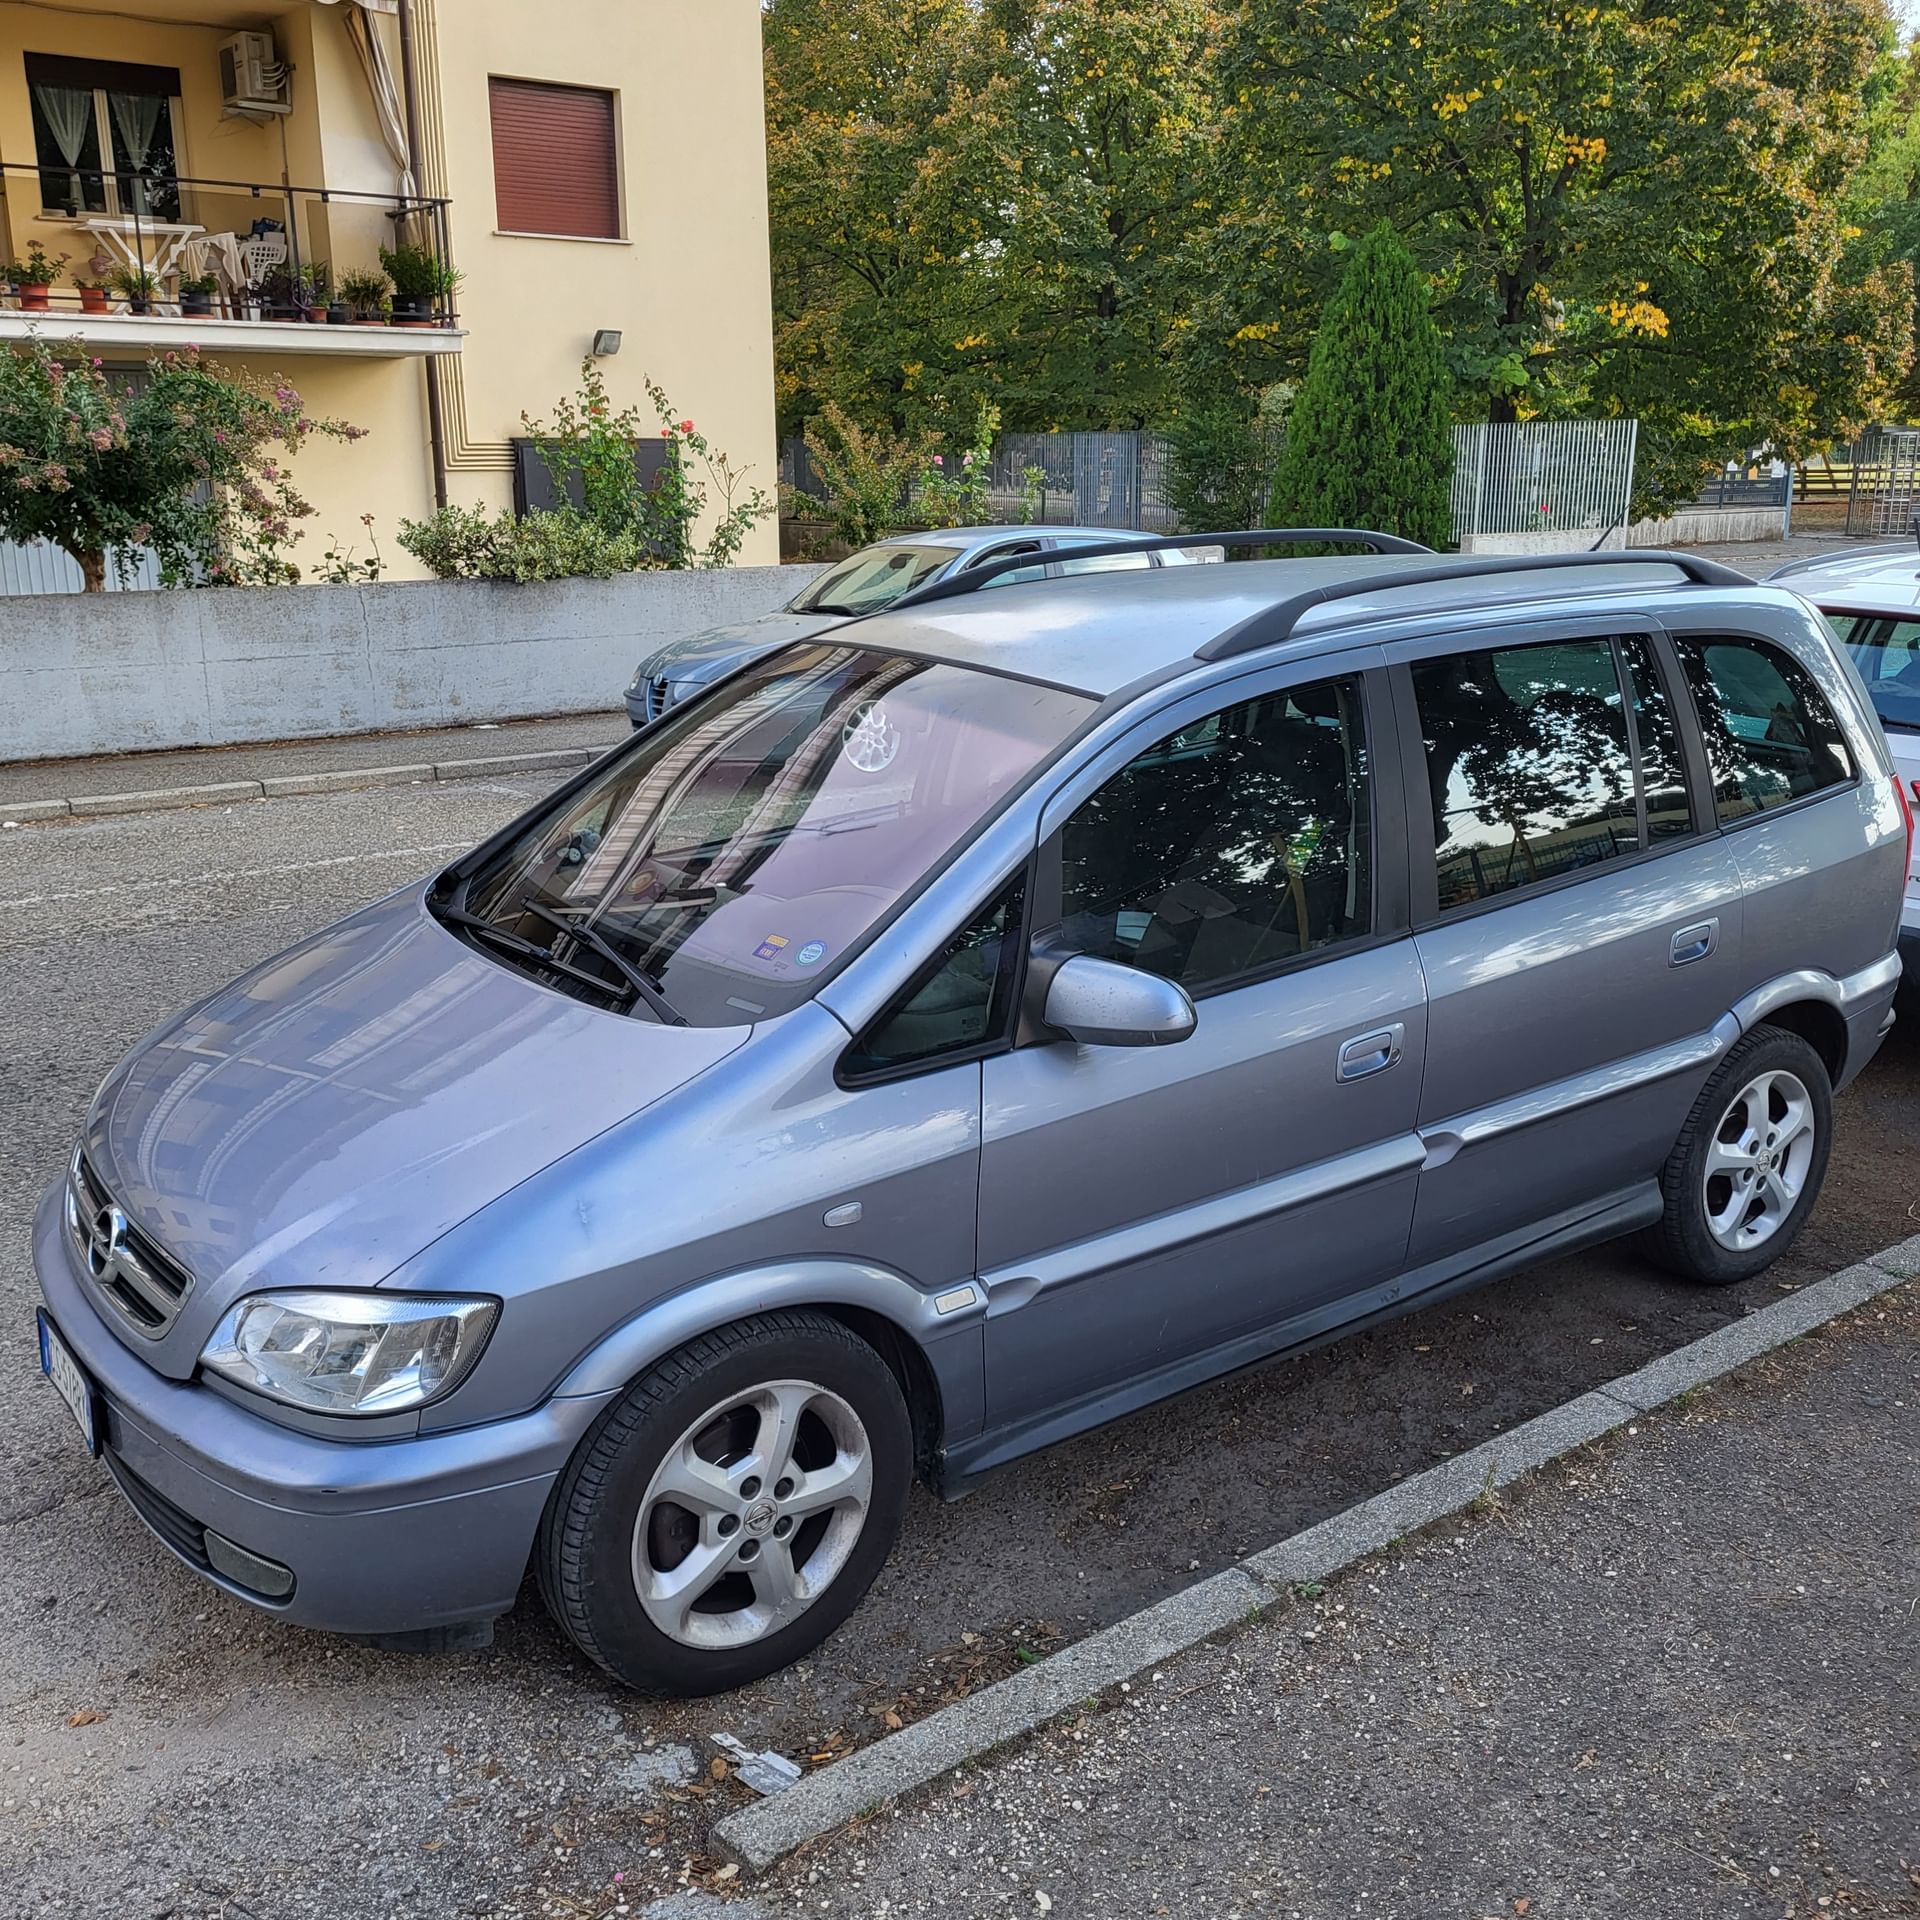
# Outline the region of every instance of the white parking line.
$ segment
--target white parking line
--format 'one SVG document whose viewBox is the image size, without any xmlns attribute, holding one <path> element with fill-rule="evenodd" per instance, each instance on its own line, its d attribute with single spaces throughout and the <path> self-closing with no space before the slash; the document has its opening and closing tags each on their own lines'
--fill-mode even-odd
<svg viewBox="0 0 1920 1920">
<path fill-rule="evenodd" d="M 231 870 L 213 870 L 195 875 L 167 876 L 0 900 L 0 911 L 145 891 L 199 886 L 224 881 L 254 880 L 383 860 L 412 859 L 465 849 L 473 843 L 469 840 L 345 855 L 276 866 Z"/>
</svg>

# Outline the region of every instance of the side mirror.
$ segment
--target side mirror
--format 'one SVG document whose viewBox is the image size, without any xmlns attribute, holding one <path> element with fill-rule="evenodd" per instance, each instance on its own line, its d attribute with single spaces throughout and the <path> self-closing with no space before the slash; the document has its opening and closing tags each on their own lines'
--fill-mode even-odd
<svg viewBox="0 0 1920 1920">
<path fill-rule="evenodd" d="M 1062 963 L 1048 986 L 1043 1017 L 1046 1024 L 1085 1045 L 1144 1047 L 1171 1044 L 1187 1039 L 1195 1029 L 1196 1015 L 1192 1001 L 1178 984 L 1138 969 L 1081 954 Z"/>
</svg>

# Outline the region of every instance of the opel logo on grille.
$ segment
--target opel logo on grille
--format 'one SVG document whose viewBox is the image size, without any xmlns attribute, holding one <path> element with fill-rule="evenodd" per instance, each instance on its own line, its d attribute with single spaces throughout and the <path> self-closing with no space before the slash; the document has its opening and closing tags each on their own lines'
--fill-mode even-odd
<svg viewBox="0 0 1920 1920">
<path fill-rule="evenodd" d="M 100 1208 L 89 1225 L 86 1252 L 88 1268 L 93 1278 L 103 1284 L 110 1280 L 118 1269 L 128 1230 L 128 1219 L 117 1206 L 109 1204 Z"/>
</svg>

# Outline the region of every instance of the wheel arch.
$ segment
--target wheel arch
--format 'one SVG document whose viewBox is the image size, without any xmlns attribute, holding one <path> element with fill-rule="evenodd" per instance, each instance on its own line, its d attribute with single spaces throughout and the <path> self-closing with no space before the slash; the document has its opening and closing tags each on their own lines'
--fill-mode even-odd
<svg viewBox="0 0 1920 1920">
<path fill-rule="evenodd" d="M 556 1390 L 555 1398 L 618 1392 L 689 1340 L 772 1309 L 812 1309 L 836 1320 L 875 1349 L 899 1383 L 913 1425 L 917 1470 L 931 1477 L 948 1436 L 978 1427 L 983 1387 L 978 1306 L 942 1317 L 926 1292 L 893 1270 L 863 1262 L 797 1261 L 779 1266 L 714 1277 L 652 1303 L 610 1331 L 577 1361 Z"/>
<path fill-rule="evenodd" d="M 1805 1040 L 1820 1057 L 1833 1087 L 1839 1086 L 1844 1076 L 1849 1046 L 1849 1034 L 1845 1017 L 1834 1002 L 1816 998 L 1794 999 L 1770 1008 L 1755 1025 L 1772 1026 L 1792 1033 Z"/>
</svg>

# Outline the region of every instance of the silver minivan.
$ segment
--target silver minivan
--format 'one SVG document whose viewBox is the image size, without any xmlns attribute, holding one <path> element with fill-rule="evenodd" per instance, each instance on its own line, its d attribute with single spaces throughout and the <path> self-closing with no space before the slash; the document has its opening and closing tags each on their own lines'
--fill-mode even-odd
<svg viewBox="0 0 1920 1920">
<path fill-rule="evenodd" d="M 1371 554 L 1106 573 L 976 592 L 991 567 L 763 658 L 667 713 L 464 858 L 312 937 L 161 1026 L 111 1072 L 35 1222 L 42 1363 L 124 1496 L 178 1558 L 229 1592 L 302 1624 L 417 1645 L 474 1643 L 511 1606 L 530 1561 L 552 1612 L 586 1655 L 637 1688 L 699 1694 L 742 1684 L 808 1652 L 855 1607 L 891 1548 L 915 1474 L 946 1495 L 1021 1454 L 1219 1375 L 1557 1254 L 1626 1233 L 1673 1271 L 1716 1286 L 1758 1273 L 1794 1240 L 1823 1181 L 1835 1093 L 1862 1070 L 1890 1023 L 1911 819 L 1856 673 L 1804 601 L 1687 555 L 1443 559 L 1375 535 Z"/>
</svg>

